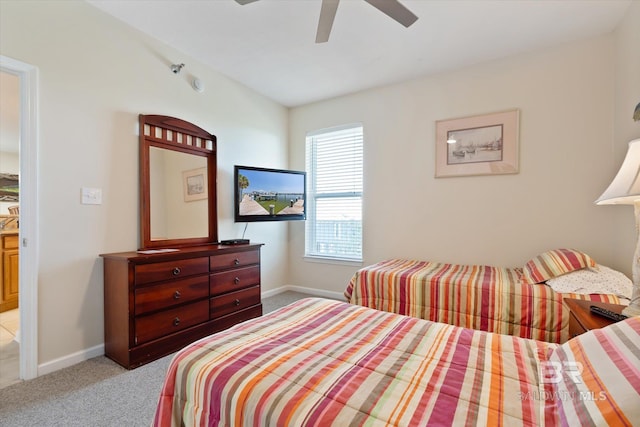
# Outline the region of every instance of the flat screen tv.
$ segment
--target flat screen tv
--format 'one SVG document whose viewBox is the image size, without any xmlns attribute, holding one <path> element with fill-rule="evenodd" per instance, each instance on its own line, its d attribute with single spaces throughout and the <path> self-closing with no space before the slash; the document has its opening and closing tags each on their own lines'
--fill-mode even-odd
<svg viewBox="0 0 640 427">
<path fill-rule="evenodd" d="M 305 212 L 306 190 L 306 172 L 300 171 L 243 166 L 235 165 L 234 170 L 234 201 L 235 211 L 234 218 L 236 222 L 271 221 L 304 220 L 306 217 Z"/>
</svg>

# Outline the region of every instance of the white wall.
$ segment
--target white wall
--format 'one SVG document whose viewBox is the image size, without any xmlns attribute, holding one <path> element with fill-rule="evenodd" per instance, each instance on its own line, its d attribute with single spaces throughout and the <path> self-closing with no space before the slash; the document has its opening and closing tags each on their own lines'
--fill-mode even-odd
<svg viewBox="0 0 640 427">
<path fill-rule="evenodd" d="M 4 173 L 15 174 L 19 174 L 19 156 L 17 152 L 0 151 L 0 172 Z M 18 143 L 16 141 L 16 146 Z"/>
<path fill-rule="evenodd" d="M 81 1 L 39 2 L 3 1 L 0 17 L 0 54 L 40 67 L 39 224 L 39 362 L 43 364 L 103 344 L 102 253 L 135 249 L 139 246 L 137 124 L 137 114 L 168 114 L 188 120 L 218 136 L 218 170 L 219 238 L 241 237 L 244 225 L 233 223 L 232 165 L 304 168 L 304 135 L 308 131 L 361 120 L 365 127 L 365 265 L 393 255 L 467 263 L 472 262 L 510 266 L 521 264 L 530 256 L 549 247 L 574 246 L 591 253 L 597 260 L 627 273 L 634 243 L 632 214 L 624 207 L 596 207 L 592 203 L 610 181 L 621 162 L 629 139 L 640 136 L 638 125 L 625 118 L 640 99 L 638 53 L 639 4 L 635 1 L 624 23 L 616 34 L 476 66 L 450 74 L 428 77 L 294 109 L 290 112 L 176 51 L 138 33 Z M 519 175 L 434 179 L 434 120 L 515 108 L 521 108 L 521 162 Z M 262 284 L 267 291 L 285 283 L 342 292 L 356 267 L 304 262 L 303 222 L 249 224 L 246 237 L 264 243 Z M 79 205 L 81 186 L 103 188 L 104 203 L 100 206 Z M 208 87 L 203 95 L 192 90 L 188 84 L 194 74 Z M 178 77 L 169 71 L 169 63 L 188 64 Z"/>
<path fill-rule="evenodd" d="M 612 235 L 613 210 L 595 206 L 593 202 L 606 188 L 614 173 L 613 144 L 616 40 L 612 34 L 588 40 L 478 65 L 459 71 L 415 80 L 293 109 L 290 116 L 291 167 L 304 167 L 304 141 L 306 132 L 350 122 L 363 122 L 365 135 L 364 265 L 392 257 L 408 257 L 457 263 L 478 263 L 505 266 L 521 266 L 531 257 L 544 250 L 559 247 L 571 247 L 585 250 L 599 262 L 630 274 L 630 262 L 612 249 L 632 238 Z M 515 175 L 464 177 L 435 179 L 434 140 L 436 120 L 502 111 L 513 108 L 520 108 L 520 173 Z M 304 246 L 301 223 L 291 225 L 290 284 L 342 292 L 356 267 L 313 263 L 303 260 Z"/>
<path fill-rule="evenodd" d="M 615 102 L 614 135 L 612 139 L 613 162 L 605 164 L 609 173 L 609 182 L 612 180 L 621 165 L 627 151 L 629 141 L 640 138 L 640 121 L 634 122 L 632 117 L 635 107 L 640 101 L 640 1 L 633 1 L 624 19 L 615 32 Z M 616 258 L 621 260 L 622 264 L 630 270 L 636 243 L 633 206 L 614 206 L 610 205 L 600 207 L 607 210 L 607 219 L 611 228 L 612 238 L 610 242 L 610 249 Z"/>
<path fill-rule="evenodd" d="M 101 345 L 103 341 L 103 273 L 100 253 L 133 250 L 139 248 L 138 153 L 137 124 L 138 114 L 164 114 L 186 119 L 218 136 L 218 193 L 220 238 L 240 237 L 243 225 L 232 223 L 232 177 L 234 163 L 287 167 L 287 109 L 211 70 L 196 61 L 129 28 L 115 19 L 80 1 L 50 2 L 3 1 L 0 17 L 0 54 L 38 67 L 40 79 L 39 205 L 38 211 L 40 259 L 38 285 L 39 364 L 43 364 Z M 263 283 L 266 290 L 285 283 L 287 224 L 250 225 L 246 237 L 266 244 L 263 248 Z M 80 190 L 82 186 L 103 188 L 103 205 L 80 205 Z M 196 93 L 189 85 L 191 75 L 197 75 L 206 85 L 205 93 Z M 169 71 L 169 64 L 183 62 L 187 65 L 179 76 Z"/>
</svg>

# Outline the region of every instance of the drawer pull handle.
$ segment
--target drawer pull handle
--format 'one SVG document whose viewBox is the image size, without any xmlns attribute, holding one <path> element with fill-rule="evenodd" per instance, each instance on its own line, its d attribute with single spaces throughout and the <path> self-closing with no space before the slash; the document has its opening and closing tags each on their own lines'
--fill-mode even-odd
<svg viewBox="0 0 640 427">
<path fill-rule="evenodd" d="M 178 326 L 180 324 L 180 320 L 179 317 L 176 317 L 173 322 L 174 327 L 175 326 Z"/>
<path fill-rule="evenodd" d="M 234 263 L 235 265 L 239 265 L 240 264 L 240 260 L 236 258 L 235 260 L 234 258 Z"/>
<path fill-rule="evenodd" d="M 238 306 L 239 306 L 241 302 L 240 301 L 239 299 L 236 299 L 234 302 L 235 305 Z"/>
<path fill-rule="evenodd" d="M 237 284 L 241 283 L 240 282 L 240 278 L 239 277 L 235 277 L 234 279 L 234 283 Z"/>
<path fill-rule="evenodd" d="M 181 269 L 179 267 L 175 267 L 172 272 L 172 273 L 174 276 L 178 276 L 181 272 Z"/>
<path fill-rule="evenodd" d="M 181 298 L 181 294 L 180 291 L 176 290 L 173 296 L 176 300 Z"/>
</svg>

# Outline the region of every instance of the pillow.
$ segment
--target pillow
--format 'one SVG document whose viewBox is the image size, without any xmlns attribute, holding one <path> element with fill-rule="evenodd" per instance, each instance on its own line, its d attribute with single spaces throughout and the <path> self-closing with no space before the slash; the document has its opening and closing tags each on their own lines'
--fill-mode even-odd
<svg viewBox="0 0 640 427">
<path fill-rule="evenodd" d="M 632 292 L 632 281 L 622 273 L 612 269 L 603 265 L 597 265 L 597 269 L 585 268 L 547 280 L 547 284 L 555 291 L 561 293 L 592 294 L 612 294 L 623 298 L 630 299 Z"/>
<path fill-rule="evenodd" d="M 637 350 L 637 344 L 640 340 L 640 317 L 633 317 L 603 328 L 590 331 L 580 335 L 553 349 L 547 362 L 541 362 L 540 379 L 548 392 L 543 399 L 548 403 L 555 404 L 563 425 L 636 425 L 640 417 L 640 393 L 637 388 L 640 381 L 640 355 Z"/>
<path fill-rule="evenodd" d="M 595 261 L 588 255 L 582 252 L 571 249 L 554 249 L 543 253 L 533 258 L 526 263 L 523 270 L 522 282 L 525 284 L 533 284 L 545 282 L 547 280 L 570 272 L 588 267 L 596 267 Z"/>
</svg>

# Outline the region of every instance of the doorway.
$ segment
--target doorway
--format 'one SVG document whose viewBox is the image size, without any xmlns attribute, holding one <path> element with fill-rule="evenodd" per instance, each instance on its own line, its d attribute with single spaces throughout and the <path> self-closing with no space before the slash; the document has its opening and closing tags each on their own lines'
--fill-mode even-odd
<svg viewBox="0 0 640 427">
<path fill-rule="evenodd" d="M 19 213 L 18 218 L 19 224 L 16 245 L 19 252 L 18 266 L 19 288 L 18 304 L 19 344 L 19 379 L 25 380 L 34 378 L 38 376 L 37 325 L 38 229 L 37 224 L 38 203 L 37 198 L 37 152 L 38 134 L 37 109 L 38 95 L 37 68 L 29 64 L 0 55 L 0 72 L 3 78 L 8 75 L 8 81 L 17 83 L 18 101 L 17 118 L 18 136 Z M 5 97 L 4 90 L 0 92 L 0 97 Z"/>
<path fill-rule="evenodd" d="M 0 71 L 0 363 L 0 389 L 19 381 L 19 310 L 18 306 L 19 290 L 19 163 L 20 123 L 20 83 L 18 75 Z"/>
</svg>

